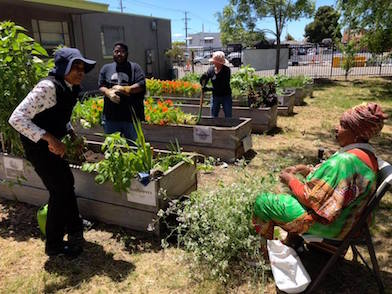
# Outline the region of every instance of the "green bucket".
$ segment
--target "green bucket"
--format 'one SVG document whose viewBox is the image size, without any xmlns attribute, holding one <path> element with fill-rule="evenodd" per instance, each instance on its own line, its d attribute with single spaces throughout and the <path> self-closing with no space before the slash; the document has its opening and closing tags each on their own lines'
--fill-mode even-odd
<svg viewBox="0 0 392 294">
<path fill-rule="evenodd" d="M 40 230 L 45 237 L 46 233 L 46 224 L 47 216 L 48 204 L 41 206 L 37 212 L 37 219 Z"/>
</svg>

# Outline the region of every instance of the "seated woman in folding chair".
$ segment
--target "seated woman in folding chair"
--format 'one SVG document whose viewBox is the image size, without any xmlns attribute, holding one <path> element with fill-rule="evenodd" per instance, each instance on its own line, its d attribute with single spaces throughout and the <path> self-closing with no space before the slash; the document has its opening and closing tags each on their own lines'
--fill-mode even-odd
<svg viewBox="0 0 392 294">
<path fill-rule="evenodd" d="M 267 239 L 272 239 L 275 225 L 279 226 L 289 233 L 289 237 L 305 233 L 326 238 L 343 239 L 361 213 L 369 197 L 375 190 L 377 180 L 376 176 L 378 168 L 377 161 L 372 148 L 368 143 L 371 138 L 379 134 L 383 126 L 383 122 L 387 117 L 377 104 L 371 103 L 359 105 L 344 112 L 336 129 L 336 140 L 342 148 L 323 163 L 313 168 L 305 165 L 299 165 L 287 168 L 281 172 L 280 179 L 283 183 L 288 185 L 292 193 L 288 194 L 261 193 L 255 200 L 253 223 L 257 232 Z M 306 177 L 303 183 L 295 176 L 299 173 Z M 285 240 L 290 244 L 290 238 Z"/>
</svg>

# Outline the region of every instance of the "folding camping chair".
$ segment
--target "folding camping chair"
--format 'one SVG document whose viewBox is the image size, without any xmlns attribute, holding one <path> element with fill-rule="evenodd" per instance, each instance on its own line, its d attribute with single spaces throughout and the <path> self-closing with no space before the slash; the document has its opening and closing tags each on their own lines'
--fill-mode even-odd
<svg viewBox="0 0 392 294">
<path fill-rule="evenodd" d="M 384 293 L 384 286 L 382 281 L 374 248 L 367 221 L 371 213 L 377 206 L 384 195 L 392 187 L 392 167 L 388 162 L 378 159 L 379 170 L 377 176 L 377 188 L 376 190 L 370 199 L 359 219 L 352 228 L 343 240 L 339 241 L 319 238 L 317 242 L 321 241 L 325 245 L 324 248 L 334 248 L 333 253 L 318 275 L 307 288 L 305 293 L 313 293 L 317 288 L 322 280 L 336 262 L 341 255 L 342 257 L 350 246 L 351 246 L 353 253 L 355 259 L 358 255 L 365 264 L 368 269 L 373 272 L 379 289 L 379 293 Z M 372 264 L 372 270 L 359 252 L 355 246 L 360 244 L 366 244 Z M 314 236 L 309 236 L 303 235 L 305 242 L 309 241 L 310 244 L 315 241 Z"/>
</svg>

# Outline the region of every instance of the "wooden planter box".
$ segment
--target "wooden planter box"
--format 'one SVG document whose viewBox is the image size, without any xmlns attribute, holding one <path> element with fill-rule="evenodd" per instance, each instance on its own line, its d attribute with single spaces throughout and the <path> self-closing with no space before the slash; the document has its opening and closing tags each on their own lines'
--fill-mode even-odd
<svg viewBox="0 0 392 294">
<path fill-rule="evenodd" d="M 278 96 L 278 115 L 285 116 L 289 116 L 293 114 L 294 112 L 295 96 L 295 92 L 293 91 Z"/>
<path fill-rule="evenodd" d="M 154 148 L 163 149 L 168 149 L 171 143 L 176 144 L 176 139 L 184 151 L 188 151 L 200 153 L 208 156 L 212 156 L 229 162 L 233 162 L 237 159 L 241 158 L 252 146 L 251 135 L 251 119 L 247 118 L 233 118 L 227 119 L 219 118 L 203 117 L 198 125 L 158 125 L 142 124 L 143 131 L 146 139 Z M 84 129 L 79 125 L 75 125 L 75 131 L 90 140 L 97 141 L 103 141 L 103 128 L 99 126 L 89 129 Z"/>
<path fill-rule="evenodd" d="M 157 219 L 156 212 L 167 207 L 169 199 L 176 199 L 197 189 L 197 175 L 196 164 L 191 165 L 181 162 L 167 171 L 160 177 L 151 181 L 148 185 L 144 186 L 135 179 L 132 183 L 128 193 L 119 193 L 114 191 L 111 183 L 106 183 L 102 185 L 96 184 L 94 179 L 96 174 L 81 171 L 80 167 L 75 167 L 71 165 L 75 180 L 75 191 L 81 215 L 86 218 L 97 220 L 105 223 L 118 225 L 140 231 L 146 231 L 149 224 Z M 48 201 L 49 194 L 42 182 L 28 161 L 22 158 L 0 153 L 0 197 L 40 206 Z M 159 236 L 160 230 L 158 222 L 155 226 L 154 234 Z M 23 176 L 26 180 L 17 180 L 17 176 Z M 159 191 L 165 191 L 164 197 Z"/>
<path fill-rule="evenodd" d="M 277 126 L 277 114 L 278 116 L 277 106 L 270 107 L 266 107 L 255 109 L 243 106 L 239 106 L 239 101 L 233 100 L 232 115 L 233 118 L 252 118 L 252 133 L 262 133 L 271 130 Z M 189 113 L 197 115 L 199 111 L 199 106 L 200 100 L 198 99 L 181 97 L 173 99 L 168 97 L 163 97 L 165 99 L 170 99 L 174 102 L 176 107 L 180 107 L 185 113 Z M 210 106 L 206 105 L 207 106 L 203 106 L 202 115 L 205 116 L 210 116 L 211 114 Z M 219 114 L 220 117 L 225 117 L 222 109 Z M 207 99 L 204 101 L 208 102 L 211 100 Z M 152 97 L 158 99 L 162 97 Z"/>
<path fill-rule="evenodd" d="M 276 106 L 265 108 L 254 109 L 247 107 L 242 107 L 236 106 L 232 107 L 232 118 L 251 118 L 251 127 L 253 133 L 262 133 L 271 130 L 277 126 L 277 104 Z M 199 111 L 199 105 L 183 104 L 181 105 L 175 105 L 181 108 L 182 111 L 193 114 L 197 115 Z M 203 116 L 210 116 L 211 111 L 209 106 L 203 106 L 202 113 Z M 223 110 L 221 110 L 219 116 L 222 117 L 224 116 Z"/>
<path fill-rule="evenodd" d="M 307 84 L 305 87 L 305 93 L 306 97 L 313 98 L 313 84 Z"/>
<path fill-rule="evenodd" d="M 287 88 L 286 90 L 296 91 L 295 92 L 295 106 L 300 106 L 304 105 L 304 98 L 307 97 L 312 97 L 313 95 L 313 86 L 312 84 L 308 84 L 304 87 L 300 88 Z"/>
</svg>

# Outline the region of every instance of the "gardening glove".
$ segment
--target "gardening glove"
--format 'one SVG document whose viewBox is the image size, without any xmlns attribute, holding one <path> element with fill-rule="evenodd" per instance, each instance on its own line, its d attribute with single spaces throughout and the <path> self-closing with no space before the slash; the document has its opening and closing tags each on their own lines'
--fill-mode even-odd
<svg viewBox="0 0 392 294">
<path fill-rule="evenodd" d="M 110 89 L 105 93 L 108 98 L 114 103 L 119 104 L 120 102 L 120 97 L 116 94 L 116 90 L 114 89 Z"/>
<path fill-rule="evenodd" d="M 126 86 L 116 85 L 111 88 L 111 89 L 116 90 L 114 91 L 119 92 L 127 95 L 131 94 L 131 86 Z"/>
</svg>

